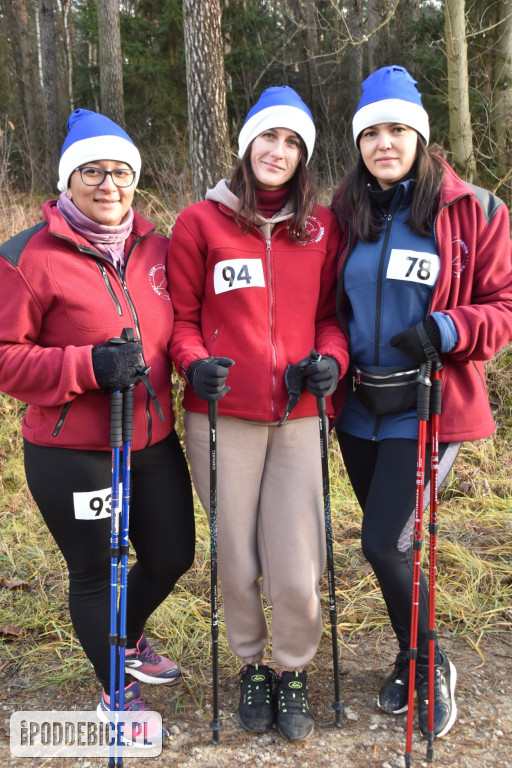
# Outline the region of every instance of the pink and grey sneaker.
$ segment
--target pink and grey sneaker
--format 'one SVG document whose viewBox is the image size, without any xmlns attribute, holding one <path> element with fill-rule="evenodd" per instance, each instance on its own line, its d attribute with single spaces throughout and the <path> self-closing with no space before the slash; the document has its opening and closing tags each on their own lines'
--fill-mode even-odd
<svg viewBox="0 0 512 768">
<path fill-rule="evenodd" d="M 171 660 L 161 656 L 151 649 L 144 632 L 136 645 L 135 649 L 126 649 L 125 654 L 125 672 L 143 682 L 150 684 L 159 684 L 172 683 L 176 682 L 179 675 L 179 667 Z"/>
<path fill-rule="evenodd" d="M 160 718 L 156 717 L 155 713 L 150 711 L 140 695 L 140 685 L 135 681 L 124 688 L 124 711 L 127 717 L 133 715 L 132 734 L 125 728 L 123 732 L 123 741 L 126 746 L 138 747 L 142 748 L 152 746 L 161 736 L 162 742 L 166 740 L 169 734 L 161 724 Z M 110 698 L 103 688 L 101 699 L 96 711 L 99 719 L 106 723 L 111 722 Z M 116 692 L 116 711 L 119 711 L 119 692 Z"/>
</svg>

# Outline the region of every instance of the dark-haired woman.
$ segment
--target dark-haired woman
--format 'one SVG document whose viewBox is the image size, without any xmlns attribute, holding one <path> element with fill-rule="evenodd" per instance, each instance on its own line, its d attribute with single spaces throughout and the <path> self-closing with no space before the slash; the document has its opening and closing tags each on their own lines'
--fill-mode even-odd
<svg viewBox="0 0 512 768">
<path fill-rule="evenodd" d="M 362 548 L 378 579 L 398 643 L 394 669 L 381 687 L 377 702 L 380 708 L 395 715 L 408 709 L 409 650 L 413 552 L 411 537 L 413 531 L 418 424 L 416 410 L 402 398 L 385 401 L 382 388 L 376 400 L 367 395 L 380 389 L 363 386 L 365 374 L 380 375 L 417 368 L 428 359 L 440 358 L 442 365 L 442 413 L 440 421 L 440 482 L 451 468 L 461 442 L 487 437 L 495 430 L 487 395 L 483 363 L 512 339 L 512 265 L 508 212 L 504 203 L 489 192 L 462 181 L 440 157 L 428 152 L 429 120 L 414 80 L 404 68 L 390 65 L 373 73 L 363 84 L 362 97 L 353 120 L 353 136 L 360 157 L 332 200 L 344 233 L 338 295 L 340 320 L 349 337 L 353 387 L 349 385 L 336 429 L 346 468 L 363 511 Z M 456 719 L 455 689 L 456 669 L 435 643 L 434 733 L 438 738 L 448 733 Z M 416 685 L 420 730 L 426 736 L 428 705 L 428 588 L 421 574 Z"/>
<path fill-rule="evenodd" d="M 176 320 L 170 349 L 174 362 L 187 381 L 184 399 L 188 454 L 195 486 L 206 509 L 209 501 L 208 401 L 218 400 L 218 528 L 219 574 L 229 646 L 240 660 L 242 666 L 239 714 L 243 726 L 253 732 L 265 731 L 274 724 L 273 693 L 277 702 L 277 727 L 289 740 L 303 740 L 313 732 L 313 717 L 308 703 L 305 665 L 314 658 L 322 632 L 319 584 L 325 561 L 324 530 L 316 395 L 330 396 L 347 367 L 346 339 L 335 316 L 336 259 L 339 246 L 339 228 L 334 214 L 316 203 L 307 165 L 313 149 L 316 130 L 309 109 L 291 87 L 268 88 L 249 113 L 239 136 L 240 162 L 229 181 L 223 180 L 207 193 L 206 200 L 189 207 L 178 217 L 171 238 L 168 267 Z M 278 424 L 288 404 L 287 384 L 293 371 L 307 382 L 298 402 L 281 428 Z M 274 674 L 265 660 L 269 632 L 262 599 L 261 578 L 267 601 L 272 607 L 272 656 L 279 670 L 273 692 Z M 308 355 L 315 348 L 322 358 L 312 363 Z"/>
</svg>

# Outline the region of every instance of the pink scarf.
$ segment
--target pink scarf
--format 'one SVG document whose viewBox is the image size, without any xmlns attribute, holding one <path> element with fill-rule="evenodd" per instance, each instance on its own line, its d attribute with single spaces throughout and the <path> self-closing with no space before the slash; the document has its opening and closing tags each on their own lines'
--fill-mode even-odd
<svg viewBox="0 0 512 768">
<path fill-rule="evenodd" d="M 121 224 L 114 226 L 103 225 L 85 216 L 69 198 L 62 192 L 56 205 L 62 215 L 71 228 L 84 238 L 112 263 L 117 272 L 122 276 L 124 271 L 124 251 L 125 243 L 132 230 L 134 214 L 131 207 L 123 218 Z"/>
</svg>

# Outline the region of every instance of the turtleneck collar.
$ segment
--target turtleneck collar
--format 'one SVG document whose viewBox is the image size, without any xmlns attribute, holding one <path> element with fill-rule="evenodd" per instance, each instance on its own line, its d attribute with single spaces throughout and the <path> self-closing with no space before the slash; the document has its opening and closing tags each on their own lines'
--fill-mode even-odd
<svg viewBox="0 0 512 768">
<path fill-rule="evenodd" d="M 270 219 L 281 210 L 288 199 L 290 194 L 290 185 L 286 185 L 276 190 L 265 190 L 257 188 L 256 193 L 258 204 L 258 209 L 262 216 L 268 219 Z"/>
<path fill-rule="evenodd" d="M 368 184 L 370 198 L 373 204 L 384 212 L 388 212 L 390 209 L 396 196 L 400 193 L 403 198 L 411 197 L 416 183 L 415 174 L 415 166 L 410 172 L 401 179 L 396 182 L 393 186 L 386 189 L 381 189 L 378 185 L 376 179 Z"/>
</svg>

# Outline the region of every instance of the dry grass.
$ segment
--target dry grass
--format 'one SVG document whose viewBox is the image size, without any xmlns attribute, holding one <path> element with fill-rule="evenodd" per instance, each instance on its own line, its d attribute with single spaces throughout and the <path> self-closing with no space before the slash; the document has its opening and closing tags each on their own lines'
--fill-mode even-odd
<svg viewBox="0 0 512 768">
<path fill-rule="evenodd" d="M 438 543 L 438 630 L 443 634 L 463 636 L 476 650 L 484 635 L 512 630 L 512 524 L 509 505 L 512 495 L 511 451 L 512 429 L 512 382 L 511 349 L 506 349 L 488 367 L 492 403 L 496 411 L 498 428 L 494 437 L 464 446 L 440 498 L 440 533 Z M 35 687 L 52 683 L 78 686 L 91 685 L 92 673 L 74 634 L 67 609 L 67 576 L 64 562 L 26 488 L 21 451 L 20 422 L 25 406 L 0 394 L 0 668 Z M 362 631 L 380 633 L 388 626 L 387 613 L 373 574 L 361 554 L 359 542 L 360 512 L 345 473 L 335 439 L 330 448 L 331 485 L 336 583 L 340 642 L 348 652 L 352 636 Z M 209 674 L 210 636 L 209 576 L 209 533 L 204 513 L 197 502 L 197 555 L 193 567 L 180 581 L 173 594 L 151 617 L 147 631 L 161 640 L 182 666 L 187 690 L 200 705 L 205 674 Z M 0 241 L 40 219 L 40 205 L 26 199 L 0 200 L 4 215 L 0 223 Z M 143 198 L 155 221 L 160 216 L 163 225 L 170 226 L 174 214 L 149 194 Z M 236 671 L 236 661 L 227 648 L 221 613 L 220 657 L 223 665 Z M 329 633 L 327 585 L 324 581 L 325 631 Z"/>
</svg>

